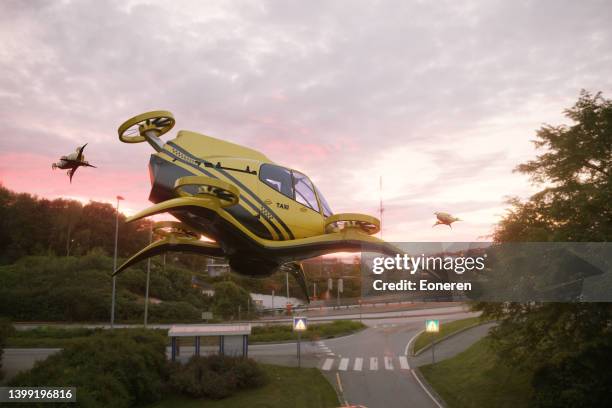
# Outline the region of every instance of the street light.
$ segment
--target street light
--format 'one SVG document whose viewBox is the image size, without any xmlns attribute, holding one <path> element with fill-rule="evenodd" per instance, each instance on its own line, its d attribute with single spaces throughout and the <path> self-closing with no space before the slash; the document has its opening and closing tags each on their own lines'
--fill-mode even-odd
<svg viewBox="0 0 612 408">
<path fill-rule="evenodd" d="M 144 317 L 144 328 L 147 328 L 148 322 L 148 312 L 149 294 L 150 276 L 151 260 L 150 256 L 147 260 L 147 264 L 146 285 L 145 294 Z M 149 243 L 152 243 L 153 235 L 153 230 L 152 228 L 153 224 L 150 224 L 149 235 Z"/>
<path fill-rule="evenodd" d="M 113 274 L 112 281 L 112 293 L 111 316 L 111 329 L 115 328 L 114 327 L 115 310 L 116 288 L 116 277 L 114 274 L 117 269 L 117 257 L 118 235 L 119 209 L 119 201 L 125 199 L 121 196 L 116 196 L 117 201 L 116 210 L 116 227 L 115 231 L 114 254 Z"/>
</svg>

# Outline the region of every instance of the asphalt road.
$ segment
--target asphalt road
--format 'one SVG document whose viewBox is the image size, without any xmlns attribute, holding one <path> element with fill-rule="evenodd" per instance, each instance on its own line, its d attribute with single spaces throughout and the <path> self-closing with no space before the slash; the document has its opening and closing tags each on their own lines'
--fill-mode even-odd
<svg viewBox="0 0 612 408">
<path fill-rule="evenodd" d="M 406 357 L 407 344 L 424 326 L 424 319 L 434 317 L 444 322 L 477 315 L 457 306 L 444 308 L 405 311 L 399 317 L 397 312 L 369 314 L 363 321 L 367 328 L 350 336 L 313 342 L 307 341 L 301 344 L 302 366 L 319 368 L 335 387 L 342 390 L 342 395 L 346 402 L 371 408 L 418 407 L 438 407 L 415 379 L 412 368 L 431 362 L 431 354 L 426 352 L 416 358 Z M 258 361 L 291 366 L 297 366 L 297 343 L 279 343 L 275 344 L 258 344 L 249 346 L 249 355 Z M 31 367 L 33 361 L 44 358 L 58 349 L 5 349 L 4 368 L 9 376 L 17 371 Z M 436 349 L 437 361 L 462 351 L 487 332 L 488 327 L 480 327 L 455 336 L 452 341 L 438 345 Z M 188 359 L 194 348 L 182 347 L 180 359 Z M 202 351 L 215 352 L 215 347 L 202 347 Z M 355 315 L 343 315 L 335 318 L 355 318 Z"/>
<path fill-rule="evenodd" d="M 339 338 L 310 342 L 302 342 L 301 348 L 302 352 L 301 364 L 305 367 L 318 367 L 337 389 L 341 389 L 344 400 L 350 404 L 363 405 L 369 408 L 420 407 L 437 407 L 436 403 L 425 392 L 414 376 L 412 368 L 431 362 L 431 354 L 426 352 L 416 358 L 406 357 L 407 343 L 424 328 L 424 318 L 433 316 L 444 322 L 478 315 L 457 307 L 431 310 L 412 311 L 401 317 L 391 317 L 379 316 L 375 319 L 363 320 L 368 328 L 355 334 Z M 293 366 L 297 366 L 297 343 L 278 343 L 280 344 L 250 345 L 249 350 L 250 356 L 261 362 Z M 453 340 L 439 345 L 439 359 L 448 358 L 462 351 L 487 333 L 488 327 L 476 328 L 458 335 Z M 181 359 L 188 359 L 193 352 L 192 348 L 185 347 L 182 351 Z"/>
</svg>

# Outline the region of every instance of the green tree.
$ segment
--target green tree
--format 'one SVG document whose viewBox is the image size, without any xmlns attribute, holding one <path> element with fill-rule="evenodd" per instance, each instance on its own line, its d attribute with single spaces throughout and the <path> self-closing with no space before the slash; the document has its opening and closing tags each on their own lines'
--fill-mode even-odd
<svg viewBox="0 0 612 408">
<path fill-rule="evenodd" d="M 221 282 L 214 285 L 215 293 L 213 299 L 213 311 L 215 315 L 225 318 L 238 318 L 238 312 L 240 306 L 240 313 L 243 318 L 247 316 L 247 311 L 252 309 L 250 302 L 251 302 L 250 294 L 246 290 L 232 282 L 227 281 L 225 282 Z"/>
<path fill-rule="evenodd" d="M 612 237 L 612 101 L 604 98 L 600 93 L 593 95 L 583 90 L 576 104 L 564 112 L 573 124 L 559 126 L 545 125 L 537 132 L 536 147 L 545 151 L 536 158 L 517 167 L 517 171 L 530 175 L 534 182 L 544 188 L 524 202 L 516 198 L 510 199 L 511 208 L 493 233 L 495 242 L 570 241 L 592 242 L 609 241 Z M 478 303 L 474 307 L 483 311 L 485 317 L 497 319 L 501 322 L 491 335 L 501 360 L 535 373 L 533 384 L 537 395 L 546 396 L 533 401 L 536 406 L 587 406 L 576 404 L 576 396 L 589 394 L 590 401 L 607 401 L 612 397 L 612 387 L 602 387 L 591 381 L 593 376 L 574 376 L 567 367 L 588 367 L 592 374 L 609 370 L 607 361 L 598 357 L 604 349 L 609 350 L 612 336 L 612 305 L 605 303 L 531 303 L 527 304 L 507 303 Z M 563 387 L 564 393 L 555 392 Z"/>
</svg>

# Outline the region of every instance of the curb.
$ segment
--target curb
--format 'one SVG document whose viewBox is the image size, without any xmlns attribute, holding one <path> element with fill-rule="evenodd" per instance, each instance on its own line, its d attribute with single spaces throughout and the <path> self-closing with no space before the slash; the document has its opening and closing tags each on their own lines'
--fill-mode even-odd
<svg viewBox="0 0 612 408">
<path fill-rule="evenodd" d="M 418 368 L 416 368 L 411 370 L 412 373 L 417 382 L 435 404 L 440 408 L 448 407 L 447 405 L 441 397 L 426 380 Z"/>
<path fill-rule="evenodd" d="M 486 321 L 484 322 L 479 322 L 475 324 L 471 325 L 449 334 L 433 342 L 428 344 L 422 348 L 421 348 L 416 352 L 414 352 L 414 342 L 411 343 L 409 350 L 409 356 L 416 357 L 420 355 L 431 348 L 432 344 L 436 345 L 448 339 L 453 337 L 466 331 L 485 324 L 494 323 L 494 321 Z M 419 333 L 420 335 L 423 331 Z"/>
</svg>

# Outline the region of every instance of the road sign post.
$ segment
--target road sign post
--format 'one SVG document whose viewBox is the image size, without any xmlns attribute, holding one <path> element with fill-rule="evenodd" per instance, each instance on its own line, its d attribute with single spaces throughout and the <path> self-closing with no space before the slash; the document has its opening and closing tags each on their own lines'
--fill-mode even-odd
<svg viewBox="0 0 612 408">
<path fill-rule="evenodd" d="M 301 332 L 306 331 L 307 329 L 308 322 L 306 317 L 293 317 L 293 331 L 297 332 L 298 336 L 297 347 L 297 351 L 298 367 L 301 367 Z"/>
<path fill-rule="evenodd" d="M 434 339 L 435 335 L 434 334 L 439 332 L 440 328 L 440 325 L 439 320 L 426 320 L 425 323 L 426 327 L 425 331 L 428 333 L 435 333 L 433 334 L 432 335 L 431 341 L 432 359 L 432 364 L 435 363 L 435 343 Z"/>
</svg>

